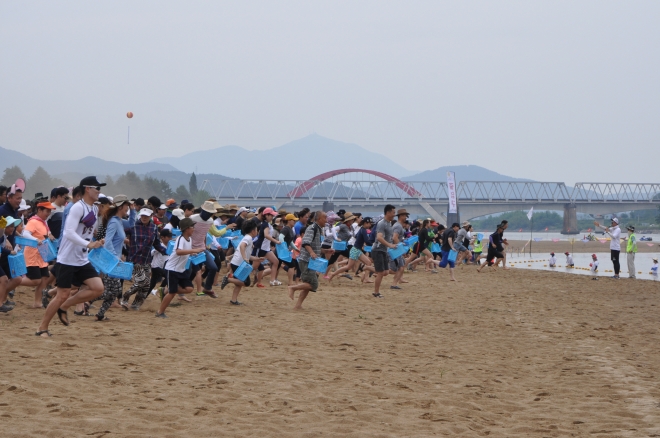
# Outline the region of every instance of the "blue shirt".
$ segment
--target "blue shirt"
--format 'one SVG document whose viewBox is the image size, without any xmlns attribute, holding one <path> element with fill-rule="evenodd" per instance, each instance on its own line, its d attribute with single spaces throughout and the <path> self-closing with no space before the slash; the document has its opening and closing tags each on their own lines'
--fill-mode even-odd
<svg viewBox="0 0 660 438">
<path fill-rule="evenodd" d="M 136 214 L 135 210 L 131 209 L 128 221 L 117 216 L 113 216 L 108 222 L 106 231 L 104 247 L 118 258 L 122 255 L 122 248 L 126 235 L 125 230 L 133 227 L 136 219 Z"/>
</svg>

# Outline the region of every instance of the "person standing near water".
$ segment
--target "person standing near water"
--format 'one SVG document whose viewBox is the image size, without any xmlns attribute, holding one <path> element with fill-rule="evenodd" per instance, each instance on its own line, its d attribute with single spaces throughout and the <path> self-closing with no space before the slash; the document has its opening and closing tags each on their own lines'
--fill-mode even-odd
<svg viewBox="0 0 660 438">
<path fill-rule="evenodd" d="M 619 227 L 619 221 L 615 216 L 611 220 L 611 226 L 607 227 L 601 226 L 598 222 L 594 222 L 594 225 L 605 230 L 605 232 L 611 236 L 610 248 L 611 252 L 611 261 L 612 261 L 615 274 L 612 278 L 619 279 L 620 265 L 619 261 L 620 249 L 620 235 L 621 231 Z"/>
<path fill-rule="evenodd" d="M 637 241 L 636 237 L 634 233 L 635 229 L 634 226 L 631 225 L 627 227 L 628 235 L 626 251 L 627 255 L 627 264 L 628 268 L 629 278 L 636 279 L 635 257 L 637 250 Z"/>
</svg>

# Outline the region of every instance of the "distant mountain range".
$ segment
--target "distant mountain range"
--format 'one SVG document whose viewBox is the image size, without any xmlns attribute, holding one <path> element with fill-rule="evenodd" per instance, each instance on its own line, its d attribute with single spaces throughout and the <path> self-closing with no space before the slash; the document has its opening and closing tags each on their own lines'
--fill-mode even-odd
<svg viewBox="0 0 660 438">
<path fill-rule="evenodd" d="M 455 177 L 457 182 L 464 181 L 533 181 L 526 179 L 516 178 L 504 175 L 498 173 L 482 167 L 474 165 L 460 165 L 456 166 L 446 166 L 435 169 L 426 171 L 411 176 L 400 178 L 404 181 L 430 181 L 439 182 L 446 181 L 447 176 L 447 172 L 451 171 L 455 172 Z"/>
<path fill-rule="evenodd" d="M 368 151 L 358 145 L 337 141 L 314 134 L 269 150 L 250 151 L 237 146 L 225 146 L 210 150 L 193 152 L 177 158 L 158 158 L 146 163 L 126 164 L 90 157 L 74 160 L 41 160 L 32 158 L 22 153 L 0 147 L 0 173 L 5 168 L 18 165 L 28 179 L 39 165 L 51 175 L 74 185 L 85 175 L 96 175 L 102 179 L 109 175 L 114 178 L 129 171 L 167 181 L 173 189 L 181 185 L 187 187 L 192 171 L 196 172 L 199 187 L 207 180 L 215 189 L 219 180 L 235 178 L 256 179 L 308 179 L 331 170 L 346 168 L 358 168 L 375 170 L 400 178 L 405 181 L 446 181 L 446 171 L 455 171 L 457 181 L 530 181 L 500 174 L 477 165 L 447 166 L 418 173 L 408 170 L 383 155 Z"/>
<path fill-rule="evenodd" d="M 133 171 L 139 174 L 145 174 L 152 171 L 163 170 L 169 170 L 176 171 L 177 169 L 169 165 L 149 162 L 136 164 L 125 164 L 89 156 L 76 160 L 41 160 L 30 157 L 20 152 L 0 147 L 0 162 L 3 166 L 0 171 L 7 167 L 19 166 L 27 178 L 40 166 L 53 176 L 64 175 L 70 173 L 78 175 L 86 174 L 109 175 L 117 175 L 122 174 L 128 171 Z"/>
<path fill-rule="evenodd" d="M 392 160 L 381 154 L 369 151 L 355 144 L 347 143 L 313 134 L 281 146 L 266 150 L 247 150 L 237 146 L 224 146 L 209 150 L 192 152 L 180 157 L 157 158 L 151 161 L 167 164 L 187 173 L 219 173 L 233 178 L 256 179 L 308 179 L 330 170 L 346 168 L 360 168 L 376 170 L 398 177 L 409 176 L 415 173 L 406 169 Z"/>
</svg>

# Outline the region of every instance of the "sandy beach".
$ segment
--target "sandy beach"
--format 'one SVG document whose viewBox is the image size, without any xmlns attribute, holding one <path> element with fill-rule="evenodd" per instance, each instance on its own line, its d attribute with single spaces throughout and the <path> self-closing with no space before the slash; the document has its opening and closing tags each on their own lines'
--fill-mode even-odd
<svg viewBox="0 0 660 438">
<path fill-rule="evenodd" d="M 229 306 L 230 288 L 220 293 L 220 299 L 194 298 L 194 302 L 170 308 L 167 321 L 153 318 L 158 300 L 151 295 L 139 313 L 111 309 L 108 323 L 70 314 L 71 327 L 51 324 L 52 339 L 33 336 L 43 311 L 27 309 L 29 295 L 19 288 L 16 310 L 0 316 L 3 373 L 0 379 L 0 413 L 5 437 L 96 437 L 339 436 L 362 437 L 439 436 L 540 437 L 659 436 L 660 432 L 660 364 L 659 335 L 660 282 L 602 279 L 596 282 L 586 277 L 561 273 L 512 270 L 477 274 L 472 266 L 457 270 L 458 283 L 448 283 L 448 272 L 409 274 L 403 291 L 383 289 L 384 300 L 370 298 L 371 287 L 341 278 L 307 299 L 305 312 L 293 312 L 284 288 L 250 289 L 240 296 L 245 307 Z"/>
</svg>

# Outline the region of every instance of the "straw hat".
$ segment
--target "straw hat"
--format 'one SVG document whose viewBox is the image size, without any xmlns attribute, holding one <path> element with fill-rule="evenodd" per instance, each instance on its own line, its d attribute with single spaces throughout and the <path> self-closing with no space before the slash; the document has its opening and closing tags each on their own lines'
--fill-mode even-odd
<svg viewBox="0 0 660 438">
<path fill-rule="evenodd" d="M 201 208 L 202 210 L 207 212 L 210 213 L 215 214 L 217 210 L 215 207 L 215 203 L 212 201 L 205 201 Z"/>
</svg>

